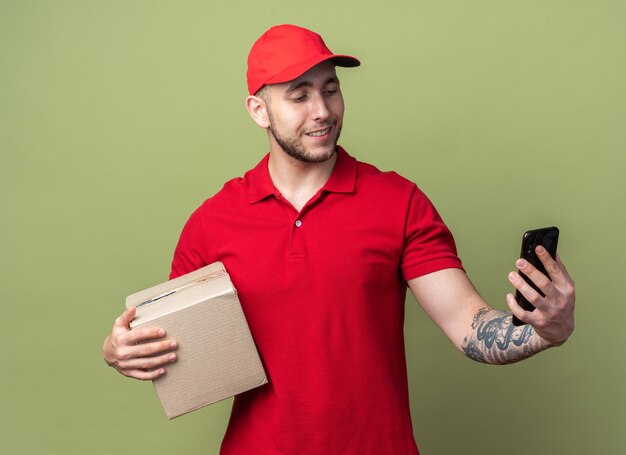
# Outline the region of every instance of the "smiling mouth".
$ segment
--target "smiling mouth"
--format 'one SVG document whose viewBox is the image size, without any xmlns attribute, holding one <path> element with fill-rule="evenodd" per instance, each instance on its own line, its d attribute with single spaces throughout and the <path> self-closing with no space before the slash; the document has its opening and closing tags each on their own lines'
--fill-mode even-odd
<svg viewBox="0 0 626 455">
<path fill-rule="evenodd" d="M 325 135 L 329 133 L 331 129 L 331 127 L 326 127 L 326 128 L 310 132 L 304 134 L 308 135 L 306 136 L 316 137 L 320 137 Z"/>
</svg>

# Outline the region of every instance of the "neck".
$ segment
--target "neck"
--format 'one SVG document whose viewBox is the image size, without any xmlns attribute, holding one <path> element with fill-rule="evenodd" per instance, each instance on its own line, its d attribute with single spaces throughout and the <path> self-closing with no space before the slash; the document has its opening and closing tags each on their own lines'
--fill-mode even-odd
<svg viewBox="0 0 626 455">
<path fill-rule="evenodd" d="M 309 200 L 325 185 L 333 171 L 337 157 L 337 153 L 334 153 L 332 157 L 326 161 L 310 163 L 298 160 L 288 155 L 281 150 L 270 150 L 270 154 L 268 166 L 269 173 L 274 186 L 278 189 L 282 196 L 292 204 L 299 212 Z"/>
</svg>

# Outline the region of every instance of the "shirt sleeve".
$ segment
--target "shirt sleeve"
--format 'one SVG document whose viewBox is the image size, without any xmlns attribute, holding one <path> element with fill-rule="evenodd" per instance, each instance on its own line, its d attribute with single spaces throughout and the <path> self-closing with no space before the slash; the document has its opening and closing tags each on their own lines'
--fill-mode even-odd
<svg viewBox="0 0 626 455">
<path fill-rule="evenodd" d="M 430 273 L 447 268 L 458 268 L 463 269 L 461 261 L 458 257 L 454 239 L 450 231 L 429 199 L 415 186 L 409 202 L 405 227 L 405 242 L 401 260 L 401 268 L 405 281 Z"/>
<path fill-rule="evenodd" d="M 202 206 L 195 211 L 191 215 L 184 227 L 175 250 L 169 278 L 172 279 L 185 274 L 196 270 L 208 264 L 205 259 L 206 257 L 206 244 L 202 220 Z"/>
</svg>

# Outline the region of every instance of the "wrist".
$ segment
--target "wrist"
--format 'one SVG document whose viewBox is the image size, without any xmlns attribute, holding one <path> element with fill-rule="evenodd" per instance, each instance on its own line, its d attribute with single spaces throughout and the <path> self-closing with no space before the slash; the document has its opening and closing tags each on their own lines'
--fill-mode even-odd
<svg viewBox="0 0 626 455">
<path fill-rule="evenodd" d="M 545 349 L 549 348 L 558 347 L 564 344 L 569 338 L 573 332 L 573 328 L 564 332 L 561 330 L 558 331 L 561 333 L 545 333 L 546 331 L 540 327 L 534 327 L 536 335 L 540 338 L 542 345 L 545 345 Z"/>
</svg>

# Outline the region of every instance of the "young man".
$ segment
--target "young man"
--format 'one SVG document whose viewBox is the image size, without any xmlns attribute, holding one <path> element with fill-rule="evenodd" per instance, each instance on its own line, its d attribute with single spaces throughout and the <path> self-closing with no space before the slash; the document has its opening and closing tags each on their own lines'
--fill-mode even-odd
<svg viewBox="0 0 626 455">
<path fill-rule="evenodd" d="M 545 297 L 533 290 L 516 272 L 509 273 L 509 281 L 537 307 L 533 313 L 522 310 L 511 295 L 506 296 L 510 312 L 495 311 L 479 295 L 463 271 L 451 234 L 430 202 L 414 184 L 392 172 L 383 172 L 357 161 L 338 145 L 345 107 L 334 66 L 359 66 L 355 57 L 332 54 L 319 35 L 299 27 L 284 25 L 271 28 L 252 47 L 248 60 L 248 112 L 258 126 L 267 130 L 271 150 L 255 168 L 231 182 L 194 212 L 184 228 L 173 259 L 171 279 L 221 259 L 233 280 L 269 378 L 269 384 L 236 397 L 221 454 L 347 454 L 406 455 L 418 453 L 411 428 L 403 335 L 404 301 L 408 285 L 421 306 L 463 354 L 481 362 L 505 364 L 521 360 L 549 347 L 562 344 L 573 331 L 574 285 L 560 260 L 553 261 L 543 248 L 536 249 L 552 280 L 521 259 L 515 265 L 538 285 Z M 167 364 L 176 360 L 176 341 L 166 339 L 162 328 L 129 330 L 135 310 L 129 309 L 117 319 L 103 347 L 104 359 L 124 375 L 145 380 L 164 375 Z M 511 313 L 529 325 L 513 327 Z"/>
</svg>

